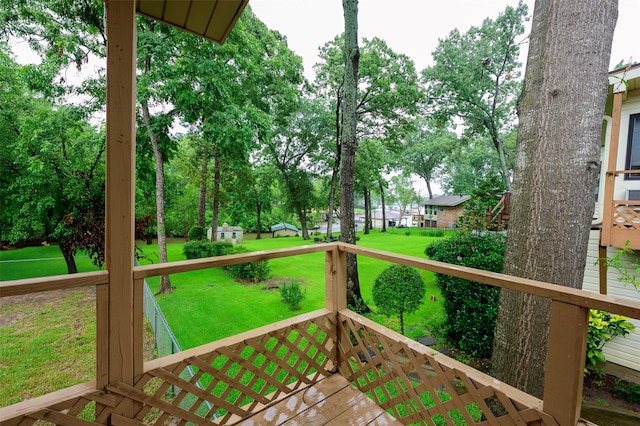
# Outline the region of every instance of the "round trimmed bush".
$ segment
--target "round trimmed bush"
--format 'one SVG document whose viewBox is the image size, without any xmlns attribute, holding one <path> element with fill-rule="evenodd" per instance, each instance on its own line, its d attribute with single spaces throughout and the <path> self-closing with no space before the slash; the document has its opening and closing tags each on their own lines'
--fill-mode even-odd
<svg viewBox="0 0 640 426">
<path fill-rule="evenodd" d="M 380 312 L 386 315 L 396 315 L 400 318 L 401 332 L 404 336 L 404 314 L 413 312 L 417 310 L 422 302 L 426 291 L 426 286 L 420 275 L 416 269 L 402 265 L 394 265 L 387 268 L 375 279 L 372 291 L 373 300 Z"/>
</svg>

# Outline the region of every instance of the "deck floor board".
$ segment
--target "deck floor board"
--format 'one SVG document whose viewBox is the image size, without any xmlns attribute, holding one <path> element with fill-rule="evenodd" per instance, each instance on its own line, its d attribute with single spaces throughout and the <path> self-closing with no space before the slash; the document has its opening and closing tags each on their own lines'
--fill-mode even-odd
<svg viewBox="0 0 640 426">
<path fill-rule="evenodd" d="M 340 374 L 334 374 L 310 386 L 292 394 L 287 398 L 258 412 L 240 423 L 244 426 L 263 425 L 267 424 L 287 426 L 318 425 L 373 425 L 377 426 L 390 425 L 399 425 L 403 424 L 386 412 L 364 394 L 355 388 Z"/>
</svg>

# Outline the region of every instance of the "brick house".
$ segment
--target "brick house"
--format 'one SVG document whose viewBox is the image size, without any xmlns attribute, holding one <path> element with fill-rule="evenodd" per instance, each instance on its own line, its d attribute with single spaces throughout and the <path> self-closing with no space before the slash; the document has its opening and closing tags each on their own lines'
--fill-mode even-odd
<svg viewBox="0 0 640 426">
<path fill-rule="evenodd" d="M 452 196 L 442 196 L 431 199 L 425 201 L 425 211 L 424 215 L 414 216 L 414 221 L 417 222 L 419 227 L 432 228 L 449 229 L 455 227 L 459 218 L 464 212 L 464 203 L 472 197 L 465 195 L 454 195 Z"/>
</svg>

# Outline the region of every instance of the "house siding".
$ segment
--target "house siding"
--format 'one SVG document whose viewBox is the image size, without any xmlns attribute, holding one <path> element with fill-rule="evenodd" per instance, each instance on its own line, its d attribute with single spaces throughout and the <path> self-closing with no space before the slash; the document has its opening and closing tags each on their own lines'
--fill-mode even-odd
<svg viewBox="0 0 640 426">
<path fill-rule="evenodd" d="M 615 337 L 604 346 L 603 352 L 608 362 L 620 365 L 636 371 L 640 371 L 640 320 L 628 319 L 636 327 L 636 331 L 623 337 Z M 597 265 L 599 244 L 599 230 L 591 230 L 588 248 L 583 285 L 583 290 L 599 293 L 599 265 Z M 640 293 L 630 284 L 625 285 L 619 281 L 621 274 L 615 269 L 609 268 L 607 272 L 607 294 L 638 301 L 640 297 Z M 638 252 L 634 255 L 624 256 L 623 260 L 628 270 L 632 268 L 633 263 L 638 261 Z M 611 258 L 615 255 L 618 249 L 611 247 L 607 247 L 607 257 Z"/>
</svg>

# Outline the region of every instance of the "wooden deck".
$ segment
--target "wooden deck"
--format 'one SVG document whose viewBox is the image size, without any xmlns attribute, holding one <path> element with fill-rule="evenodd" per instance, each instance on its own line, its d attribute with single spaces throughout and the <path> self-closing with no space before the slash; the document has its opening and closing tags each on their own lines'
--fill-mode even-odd
<svg viewBox="0 0 640 426">
<path fill-rule="evenodd" d="M 238 424 L 246 426 L 261 425 L 355 425 L 399 425 L 403 424 L 383 410 L 363 393 L 355 388 L 340 374 L 334 374 L 292 394 L 278 403 L 255 414 Z"/>
<path fill-rule="evenodd" d="M 147 277 L 220 267 L 232 264 L 325 252 L 326 307 L 146 363 L 137 357 L 133 365 L 139 373 L 130 380 L 111 380 L 104 385 L 97 380 L 0 409 L 0 422 L 3 426 L 31 425 L 40 420 L 62 425 L 139 425 L 192 424 L 217 426 L 248 424 L 461 424 L 502 424 L 575 426 L 579 417 L 588 308 L 599 309 L 640 319 L 640 303 L 545 283 L 339 243 L 285 249 L 136 267 L 133 272 L 136 292 L 134 296 L 134 336 L 142 335 L 142 296 L 136 294 Z M 551 328 L 545 377 L 544 400 L 540 400 L 382 326 L 346 308 L 346 256 L 347 252 L 541 296 L 552 301 Z M 99 297 L 111 283 L 109 271 L 61 277 L 23 280 L 0 283 L 0 297 L 79 286 L 95 286 Z M 108 377 L 101 359 L 107 340 L 99 327 L 96 341 L 98 358 L 97 377 Z M 97 297 L 97 325 L 106 324 L 103 298 Z M 132 342 L 136 353 L 141 353 L 142 341 L 141 336 Z"/>
</svg>

